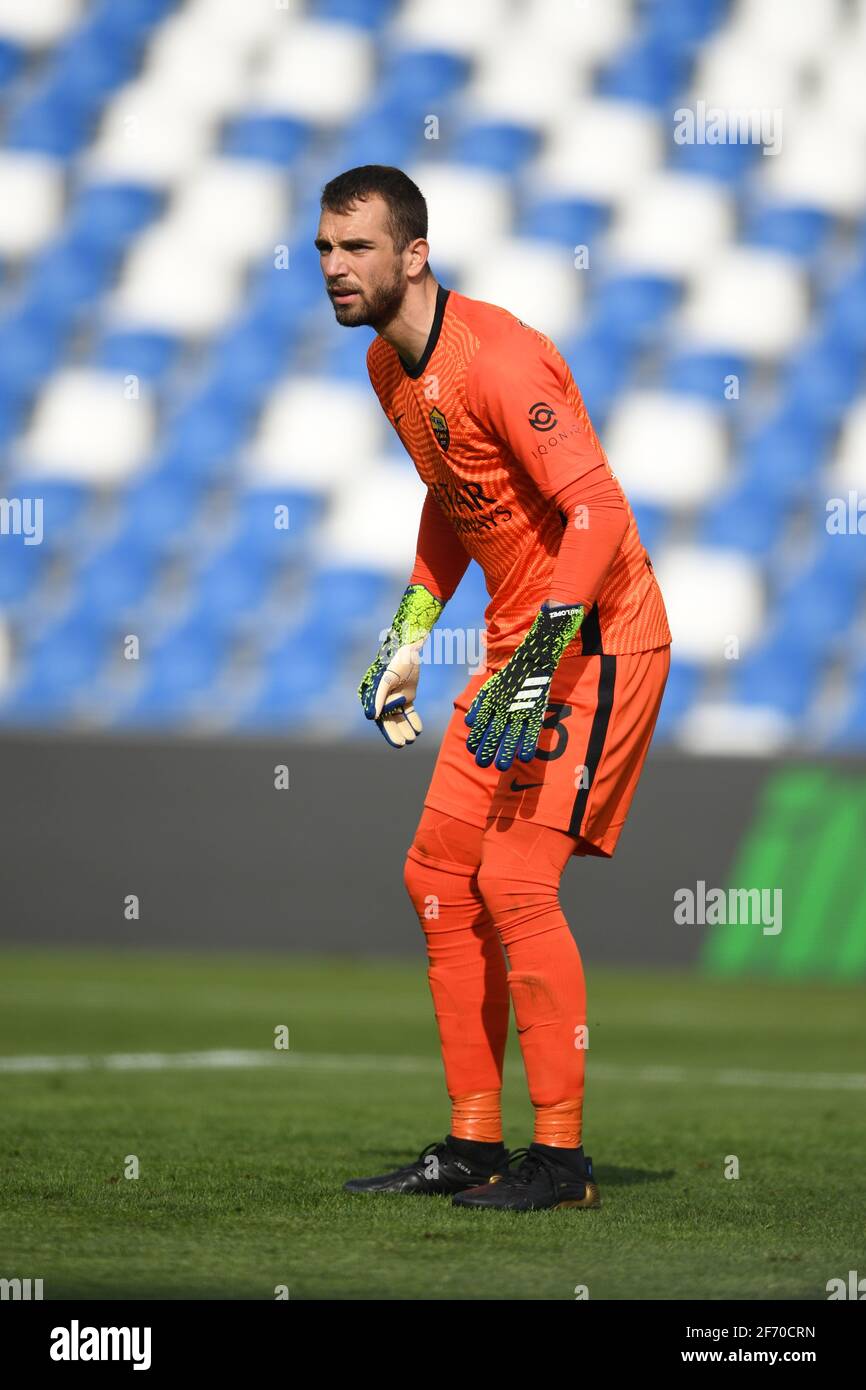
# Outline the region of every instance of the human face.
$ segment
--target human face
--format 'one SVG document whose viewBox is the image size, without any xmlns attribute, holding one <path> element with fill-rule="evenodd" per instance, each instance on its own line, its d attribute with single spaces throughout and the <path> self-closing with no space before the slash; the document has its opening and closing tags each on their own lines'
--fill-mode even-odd
<svg viewBox="0 0 866 1390">
<path fill-rule="evenodd" d="M 333 305 L 337 322 L 345 326 L 369 325 L 378 330 L 392 320 L 400 309 L 408 284 L 404 256 L 395 251 L 388 223 L 387 207 L 382 197 L 372 196 L 354 204 L 344 214 L 323 210 L 315 242 L 318 250 L 326 289 Z"/>
</svg>

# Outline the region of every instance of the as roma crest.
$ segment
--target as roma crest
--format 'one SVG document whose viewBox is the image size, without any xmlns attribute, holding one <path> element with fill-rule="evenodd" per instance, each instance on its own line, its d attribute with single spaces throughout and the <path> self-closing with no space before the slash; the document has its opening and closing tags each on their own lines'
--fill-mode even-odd
<svg viewBox="0 0 866 1390">
<path fill-rule="evenodd" d="M 434 407 L 430 413 L 430 419 L 434 434 L 439 444 L 443 451 L 447 451 L 450 443 L 450 432 L 446 419 L 442 413 L 438 408 Z"/>
</svg>

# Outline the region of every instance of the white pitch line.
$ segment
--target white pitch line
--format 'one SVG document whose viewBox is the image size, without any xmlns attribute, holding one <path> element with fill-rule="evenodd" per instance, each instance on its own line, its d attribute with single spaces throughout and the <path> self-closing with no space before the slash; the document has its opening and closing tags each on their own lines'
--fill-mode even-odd
<svg viewBox="0 0 866 1390">
<path fill-rule="evenodd" d="M 335 1054 L 301 1053 L 275 1050 L 217 1050 L 171 1053 L 122 1053 L 95 1055 L 15 1056 L 0 1057 L 0 1074 L 43 1074 L 61 1072 L 239 1069 L 269 1067 L 340 1072 L 377 1072 L 401 1074 L 439 1074 L 442 1066 L 438 1059 L 395 1055 Z M 663 1065 L 635 1067 L 590 1061 L 589 1079 L 610 1082 L 793 1089 L 857 1091 L 866 1090 L 866 1073 L 790 1072 L 742 1069 L 697 1069 Z"/>
</svg>

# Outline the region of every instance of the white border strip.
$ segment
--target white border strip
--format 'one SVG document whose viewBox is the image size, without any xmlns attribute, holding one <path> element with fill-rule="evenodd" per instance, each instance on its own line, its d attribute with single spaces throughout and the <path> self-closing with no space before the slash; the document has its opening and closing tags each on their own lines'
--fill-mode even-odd
<svg viewBox="0 0 866 1390">
<path fill-rule="evenodd" d="M 119 1053 L 98 1055 L 0 1056 L 0 1075 L 28 1075 L 64 1072 L 241 1069 L 279 1066 L 300 1070 L 410 1074 L 442 1074 L 439 1059 L 395 1055 L 321 1054 L 274 1050 L 213 1050 L 209 1051 L 166 1053 Z M 866 1091 L 866 1073 L 784 1072 L 743 1069 L 698 1069 L 669 1066 L 633 1067 L 590 1061 L 589 1079 L 613 1082 L 830 1091 Z"/>
</svg>

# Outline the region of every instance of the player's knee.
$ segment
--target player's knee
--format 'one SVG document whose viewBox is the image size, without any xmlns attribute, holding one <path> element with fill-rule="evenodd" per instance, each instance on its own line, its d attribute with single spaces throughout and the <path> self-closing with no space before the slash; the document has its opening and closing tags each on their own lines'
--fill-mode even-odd
<svg viewBox="0 0 866 1390">
<path fill-rule="evenodd" d="M 548 928 L 561 917 L 556 886 L 541 883 L 528 882 L 513 869 L 513 876 L 503 874 L 501 866 L 482 862 L 477 877 L 478 889 L 487 911 L 495 926 L 504 945 L 522 937 Z"/>
</svg>

